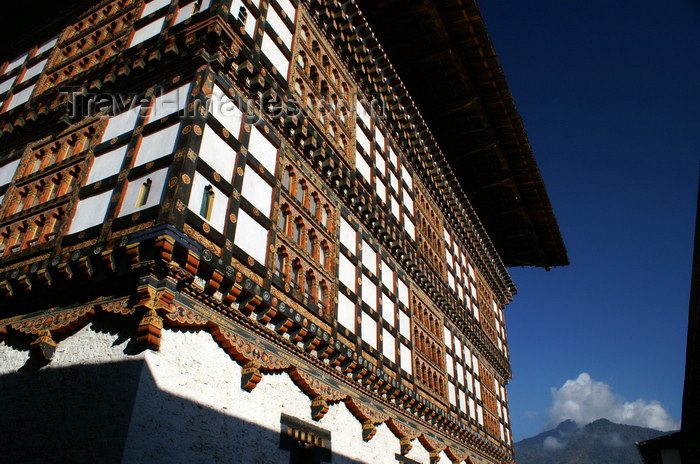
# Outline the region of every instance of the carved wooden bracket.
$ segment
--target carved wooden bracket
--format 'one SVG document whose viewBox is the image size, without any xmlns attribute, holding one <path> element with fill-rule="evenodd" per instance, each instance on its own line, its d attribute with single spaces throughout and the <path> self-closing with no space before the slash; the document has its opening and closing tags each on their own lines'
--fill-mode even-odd
<svg viewBox="0 0 700 464">
<path fill-rule="evenodd" d="M 55 352 L 57 344 L 52 338 L 50 331 L 42 331 L 39 335 L 30 345 L 31 351 L 43 361 L 50 362 Z"/>
<path fill-rule="evenodd" d="M 143 317 L 139 324 L 137 332 L 137 342 L 142 344 L 146 347 L 155 351 L 159 350 L 163 325 L 163 321 L 162 317 L 158 315 L 155 309 L 150 309 Z"/>
<path fill-rule="evenodd" d="M 259 366 L 255 361 L 251 361 L 246 363 L 242 370 L 241 388 L 249 392 L 251 392 L 258 384 L 262 380 L 262 375 L 258 367 Z"/>
</svg>

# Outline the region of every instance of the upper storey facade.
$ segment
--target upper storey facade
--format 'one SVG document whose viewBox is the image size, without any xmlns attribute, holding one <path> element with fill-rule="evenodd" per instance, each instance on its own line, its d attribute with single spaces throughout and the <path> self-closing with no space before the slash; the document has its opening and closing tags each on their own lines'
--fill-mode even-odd
<svg viewBox="0 0 700 464">
<path fill-rule="evenodd" d="M 371 439 L 375 425 L 386 422 L 400 439 L 417 438 L 433 451 L 450 453 L 457 460 L 473 451 L 490 462 L 508 461 L 513 454 L 505 386 L 511 377 L 503 310 L 516 292 L 504 264 L 399 77 L 354 1 L 284 0 L 119 0 L 99 2 L 51 36 L 8 58 L 0 68 L 0 264 L 0 335 L 12 330 L 37 336 L 35 350 L 49 360 L 56 341 L 98 310 L 142 315 L 139 340 L 156 349 L 163 324 L 205 327 L 234 358 L 246 366 L 243 388 L 253 389 L 263 373 L 293 369 L 295 382 L 315 401 L 319 418 L 328 402 L 346 400 Z M 234 333 L 270 353 L 276 364 L 248 354 L 231 341 Z"/>
</svg>

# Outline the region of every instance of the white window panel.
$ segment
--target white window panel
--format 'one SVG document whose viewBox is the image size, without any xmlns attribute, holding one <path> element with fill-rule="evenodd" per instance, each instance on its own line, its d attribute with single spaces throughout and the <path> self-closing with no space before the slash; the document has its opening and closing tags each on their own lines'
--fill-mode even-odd
<svg viewBox="0 0 700 464">
<path fill-rule="evenodd" d="M 52 39 L 42 44 L 37 50 L 35 56 L 38 56 L 54 47 L 58 40 L 58 36 L 57 36 Z"/>
<path fill-rule="evenodd" d="M 446 241 L 446 246 L 449 246 L 451 242 L 451 237 L 449 232 L 447 228 L 443 228 L 443 232 L 445 243 Z"/>
<path fill-rule="evenodd" d="M 377 169 L 384 175 L 386 171 L 386 163 L 383 156 L 381 152 L 377 152 L 374 159 Z"/>
<path fill-rule="evenodd" d="M 405 189 L 403 192 L 402 198 L 405 206 L 408 210 L 410 212 L 414 215 L 414 203 L 412 198 L 410 194 Z"/>
<path fill-rule="evenodd" d="M 161 94 L 154 99 L 152 108 L 147 122 L 158 120 L 173 113 L 178 112 L 185 108 L 190 88 L 190 84 L 187 84 L 163 94 Z"/>
<path fill-rule="evenodd" d="M 371 155 L 371 143 L 365 133 L 359 125 L 357 125 L 356 130 L 356 138 L 357 142 L 363 149 L 365 154 L 369 156 Z"/>
<path fill-rule="evenodd" d="M 395 292 L 394 283 L 394 272 L 386 262 L 382 260 L 382 283 L 393 293 Z"/>
<path fill-rule="evenodd" d="M 507 424 L 509 424 L 509 414 L 508 410 L 504 405 L 503 412 L 504 422 Z"/>
<path fill-rule="evenodd" d="M 478 306 L 475 303 L 472 308 L 474 316 L 477 321 L 480 321 L 480 317 L 479 310 Z"/>
<path fill-rule="evenodd" d="M 403 166 L 402 165 L 401 170 L 402 178 L 407 185 L 410 191 L 413 189 L 413 180 L 408 170 Z"/>
<path fill-rule="evenodd" d="M 382 351 L 385 357 L 396 364 L 396 340 L 394 336 L 390 332 L 383 328 L 382 339 Z"/>
<path fill-rule="evenodd" d="M 10 98 L 7 109 L 8 111 L 14 108 L 27 102 L 31 95 L 35 86 L 36 85 L 32 85 L 12 95 Z"/>
<path fill-rule="evenodd" d="M 449 349 L 453 349 L 452 342 L 452 334 L 449 328 L 445 326 L 443 328 L 443 335 L 444 341 L 446 345 Z"/>
<path fill-rule="evenodd" d="M 481 384 L 478 380 L 474 379 L 474 381 L 475 395 L 477 399 L 481 400 L 482 397 L 481 392 Z"/>
<path fill-rule="evenodd" d="M 377 323 L 367 312 L 363 311 L 362 314 L 362 328 L 361 337 L 363 341 L 364 341 L 372 347 L 376 349 L 378 348 L 377 339 Z"/>
<path fill-rule="evenodd" d="M 455 280 L 451 272 L 449 272 L 447 273 L 448 277 L 448 284 L 452 291 L 456 291 L 455 282 Z"/>
<path fill-rule="evenodd" d="M 134 166 L 139 166 L 162 157 L 170 154 L 174 151 L 180 127 L 178 123 L 144 137 L 143 138 L 139 147 Z"/>
<path fill-rule="evenodd" d="M 357 240 L 357 232 L 345 219 L 341 217 L 340 224 L 340 241 L 354 256 L 357 252 L 356 246 Z"/>
<path fill-rule="evenodd" d="M 150 23 L 135 31 L 132 39 L 130 45 L 132 47 L 146 40 L 159 34 L 163 28 L 165 17 L 162 17 Z"/>
<path fill-rule="evenodd" d="M 499 350 L 503 351 L 503 344 L 500 338 L 498 338 L 497 341 L 498 346 Z"/>
<path fill-rule="evenodd" d="M 362 264 L 373 274 L 377 275 L 377 254 L 371 246 L 370 244 L 362 240 Z"/>
<path fill-rule="evenodd" d="M 356 309 L 354 303 L 345 295 L 341 292 L 338 293 L 338 323 L 347 328 L 350 332 L 355 333 L 356 331 L 355 324 L 356 326 Z"/>
<path fill-rule="evenodd" d="M 357 110 L 357 114 L 359 118 L 364 124 L 367 129 L 371 129 L 371 116 L 370 111 L 368 111 L 364 104 L 358 99 L 356 101 Z"/>
<path fill-rule="evenodd" d="M 458 338 L 455 335 L 454 340 L 455 340 L 454 347 L 454 351 L 457 358 L 457 359 L 461 359 L 462 353 L 462 341 Z"/>
<path fill-rule="evenodd" d="M 174 23 L 176 25 L 190 18 L 195 12 L 196 2 L 192 2 L 178 9 L 176 17 Z M 196 12 L 204 11 L 210 6 L 211 0 L 203 0 L 200 8 Z"/>
<path fill-rule="evenodd" d="M 27 57 L 28 57 L 28 53 L 26 53 L 16 58 L 10 62 L 4 71 L 4 73 L 8 73 L 13 70 L 20 66 L 25 62 Z"/>
<path fill-rule="evenodd" d="M 408 286 L 402 281 L 404 280 L 399 279 L 398 282 L 398 295 L 399 301 L 403 303 L 405 307 L 409 308 L 409 293 Z"/>
<path fill-rule="evenodd" d="M 393 195 L 392 195 L 390 199 L 391 206 L 390 204 L 392 214 L 393 214 L 397 221 L 400 221 L 400 205 Z"/>
<path fill-rule="evenodd" d="M 105 142 L 134 129 L 137 119 L 139 115 L 140 107 L 129 109 L 125 109 L 124 111 L 117 115 L 110 117 L 101 138 L 101 142 Z"/>
<path fill-rule="evenodd" d="M 248 150 L 269 172 L 274 174 L 276 169 L 278 148 L 274 145 L 258 130 L 257 126 L 252 126 Z"/>
<path fill-rule="evenodd" d="M 288 0 L 277 0 L 277 2 L 285 13 L 288 18 L 289 18 L 293 23 L 295 19 L 296 9 L 292 3 Z"/>
<path fill-rule="evenodd" d="M 274 8 L 268 7 L 266 21 L 271 27 L 279 37 L 288 50 L 292 49 L 293 34 L 278 14 Z"/>
<path fill-rule="evenodd" d="M 206 187 L 210 187 L 214 194 L 214 203 L 212 207 L 211 218 L 207 221 L 212 227 L 221 233 L 224 233 L 228 210 L 228 197 L 220 190 L 212 185 L 204 176 L 196 171 L 192 181 L 192 187 L 188 204 L 188 208 L 200 216 L 202 200 Z"/>
<path fill-rule="evenodd" d="M 501 399 L 505 402 L 506 401 L 505 392 L 505 388 L 502 386 L 500 386 L 500 395 Z"/>
<path fill-rule="evenodd" d="M 6 185 L 10 183 L 14 176 L 18 166 L 22 158 L 18 158 L 0 167 L 0 187 Z"/>
<path fill-rule="evenodd" d="M 396 315 L 395 304 L 386 293 L 382 292 L 382 316 L 392 327 L 396 327 Z"/>
<path fill-rule="evenodd" d="M 273 190 L 272 186 L 253 169 L 249 166 L 247 166 L 244 174 L 242 190 L 242 196 L 246 199 L 265 216 L 269 218 L 271 213 L 272 194 Z"/>
<path fill-rule="evenodd" d="M 464 391 L 460 390 L 459 393 L 460 410 L 464 413 L 466 414 L 467 412 L 467 402 L 466 397 Z M 470 401 L 471 403 L 471 398 Z"/>
<path fill-rule="evenodd" d="M 339 256 L 339 280 L 348 288 L 352 291 L 356 293 L 356 268 L 348 258 L 347 258 L 341 253 Z"/>
<path fill-rule="evenodd" d="M 125 145 L 113 150 L 109 151 L 96 157 L 90 170 L 86 185 L 106 178 L 119 173 L 128 147 Z"/>
<path fill-rule="evenodd" d="M 476 406 L 474 400 L 471 398 L 469 398 L 469 414 L 472 419 L 475 420 L 477 419 L 476 412 Z"/>
<path fill-rule="evenodd" d="M 403 219 L 403 224 L 404 228 L 409 237 L 411 237 L 414 241 L 416 238 L 416 228 L 413 224 L 413 222 L 408 216 L 404 216 Z"/>
<path fill-rule="evenodd" d="M 465 380 L 464 375 L 464 369 L 462 365 L 458 363 L 456 371 L 458 383 L 464 385 Z"/>
<path fill-rule="evenodd" d="M 359 173 L 367 180 L 370 185 L 372 184 L 372 178 L 371 174 L 372 174 L 371 168 L 362 155 L 358 152 L 356 152 L 356 168 Z"/>
<path fill-rule="evenodd" d="M 445 261 L 448 267 L 449 268 L 451 269 L 453 265 L 452 260 L 451 254 L 450 254 L 449 250 L 446 249 L 445 252 Z"/>
<path fill-rule="evenodd" d="M 289 61 L 282 51 L 280 49 L 274 39 L 265 31 L 263 38 L 261 49 L 263 53 L 267 56 L 273 66 L 282 76 L 286 80 L 288 75 L 289 67 Z"/>
<path fill-rule="evenodd" d="M 392 146 L 389 146 L 389 159 L 390 163 L 395 167 L 398 167 L 398 157 Z"/>
<path fill-rule="evenodd" d="M 472 368 L 473 372 L 477 375 L 479 375 L 479 363 L 478 358 L 474 355 L 472 353 Z"/>
<path fill-rule="evenodd" d="M 368 304 L 369 307 L 376 311 L 377 309 L 377 288 L 376 286 L 367 275 L 363 274 L 362 277 L 362 295 L 361 297 L 364 302 Z"/>
<path fill-rule="evenodd" d="M 24 74 L 19 82 L 19 83 L 24 82 L 36 76 L 41 73 L 45 66 L 48 59 L 46 59 L 26 69 Z"/>
<path fill-rule="evenodd" d="M 2 94 L 10 90 L 16 79 L 17 78 L 13 77 L 11 78 L 6 80 L 0 83 L 0 94 Z"/>
<path fill-rule="evenodd" d="M 410 319 L 408 315 L 402 310 L 399 313 L 399 330 L 400 334 L 406 338 L 407 340 L 411 340 L 411 336 Z"/>
<path fill-rule="evenodd" d="M 468 371 L 466 373 L 466 379 L 465 385 L 467 389 L 469 392 L 473 393 L 474 387 L 473 382 L 473 378 L 472 374 Z"/>
<path fill-rule="evenodd" d="M 473 298 L 476 298 L 477 296 L 477 289 L 476 287 L 472 282 L 471 287 L 471 294 Z"/>
<path fill-rule="evenodd" d="M 455 376 L 454 369 L 454 362 L 453 358 L 449 353 L 445 353 L 445 357 L 446 369 L 448 374 L 453 377 Z"/>
<path fill-rule="evenodd" d="M 503 442 L 505 438 L 504 435 L 504 430 L 503 425 L 499 423 L 500 438 Z"/>
<path fill-rule="evenodd" d="M 384 151 L 386 137 L 385 136 L 383 132 L 379 127 L 375 125 L 375 132 L 374 134 L 376 142 Z"/>
<path fill-rule="evenodd" d="M 408 373 L 412 375 L 412 363 L 411 350 L 405 345 L 402 342 L 400 345 L 400 356 L 401 368 Z"/>
<path fill-rule="evenodd" d="M 68 234 L 75 233 L 103 223 L 110 201 L 112 194 L 111 190 L 78 201 Z"/>
<path fill-rule="evenodd" d="M 153 12 L 170 5 L 171 1 L 169 0 L 153 0 L 145 4 L 144 8 L 140 16 L 140 18 L 147 16 Z"/>
<path fill-rule="evenodd" d="M 268 245 L 268 231 L 258 222 L 244 211 L 239 209 L 238 218 L 234 240 L 235 244 L 258 262 L 264 265 L 266 264 L 266 260 Z"/>
<path fill-rule="evenodd" d="M 471 350 L 467 347 L 466 343 L 463 348 L 463 357 L 465 364 L 471 368 L 472 367 L 472 363 L 471 358 L 472 360 Z"/>
<path fill-rule="evenodd" d="M 395 176 L 393 172 L 390 172 L 389 176 L 390 178 L 390 182 L 391 186 L 394 190 L 394 192 L 398 193 L 399 191 L 399 185 L 397 177 Z"/>
<path fill-rule="evenodd" d="M 457 406 L 456 395 L 456 386 L 451 382 L 449 382 L 448 390 L 449 400 L 449 401 L 452 406 Z"/>
<path fill-rule="evenodd" d="M 211 127 L 207 125 L 204 130 L 199 154 L 199 158 L 205 162 L 225 180 L 231 182 L 235 166 L 236 158 L 236 152 L 234 148 L 229 145 L 227 141 L 220 137 Z"/>
<path fill-rule="evenodd" d="M 462 288 L 461 286 L 457 286 L 457 296 L 459 300 L 464 301 L 464 297 L 463 295 Z"/>
<path fill-rule="evenodd" d="M 483 410 L 481 406 L 479 405 L 477 405 L 477 419 L 479 424 L 483 426 Z"/>
<path fill-rule="evenodd" d="M 162 194 L 164 189 L 168 168 L 163 168 L 140 178 L 128 182 L 126 190 L 119 213 L 119 217 L 125 216 L 134 212 L 146 209 L 161 203 Z M 144 204 L 140 206 L 137 205 L 144 183 L 151 181 L 148 195 Z"/>
<path fill-rule="evenodd" d="M 245 4 L 243 4 L 242 0 L 233 0 L 230 7 L 231 14 L 233 14 L 235 18 L 239 19 L 241 10 L 243 8 L 246 12 L 246 20 L 244 25 L 245 31 L 249 36 L 253 37 L 255 33 L 256 23 L 256 19 L 255 17 Z M 253 1 L 254 4 L 259 4 L 259 2 Z"/>
<path fill-rule="evenodd" d="M 474 270 L 471 264 L 468 265 L 469 271 L 469 276 L 473 279 L 475 279 L 475 275 Z"/>
<path fill-rule="evenodd" d="M 223 90 L 216 85 L 214 87 L 209 110 L 214 118 L 218 120 L 235 138 L 239 139 L 243 117 L 243 113 L 238 107 L 234 100 L 229 97 Z"/>
<path fill-rule="evenodd" d="M 375 189 L 380 199 L 386 204 L 388 199 L 386 186 L 383 181 L 382 181 L 378 179 L 375 183 Z"/>
</svg>

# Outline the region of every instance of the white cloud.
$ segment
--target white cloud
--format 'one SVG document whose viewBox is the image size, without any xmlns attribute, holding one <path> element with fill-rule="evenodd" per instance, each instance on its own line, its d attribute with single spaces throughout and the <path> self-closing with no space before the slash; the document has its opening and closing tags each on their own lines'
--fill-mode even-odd
<svg viewBox="0 0 700 464">
<path fill-rule="evenodd" d="M 567 419 L 571 419 L 579 424 L 584 425 L 601 418 L 617 423 L 647 427 L 663 431 L 676 430 L 679 426 L 658 401 L 648 401 L 641 399 L 631 402 L 627 402 L 613 394 L 609 385 L 595 380 L 587 373 L 582 373 L 575 379 L 566 381 L 560 389 L 552 388 L 553 403 L 549 413 L 549 425 L 554 426 Z"/>
<path fill-rule="evenodd" d="M 561 441 L 555 437 L 551 436 L 550 436 L 544 439 L 543 446 L 546 450 L 552 451 L 564 448 L 566 445 L 566 443 Z"/>
</svg>

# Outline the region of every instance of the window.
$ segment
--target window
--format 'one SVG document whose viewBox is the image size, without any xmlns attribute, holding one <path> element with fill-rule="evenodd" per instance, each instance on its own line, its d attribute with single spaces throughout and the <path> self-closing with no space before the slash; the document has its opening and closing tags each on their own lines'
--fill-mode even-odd
<svg viewBox="0 0 700 464">
<path fill-rule="evenodd" d="M 289 213 L 285 210 L 280 210 L 279 219 L 279 226 L 280 230 L 284 233 L 286 233 L 288 221 L 288 217 Z"/>
<path fill-rule="evenodd" d="M 306 250 L 309 255 L 313 256 L 314 255 L 315 241 L 315 237 L 310 232 L 307 236 L 307 243 Z"/>
<path fill-rule="evenodd" d="M 288 190 L 290 189 L 291 181 L 291 174 L 289 170 L 290 169 L 285 169 L 283 177 L 283 187 L 287 189 Z"/>
<path fill-rule="evenodd" d="M 129 46 L 132 47 L 146 40 L 159 34 L 163 28 L 165 21 L 166 17 L 163 16 L 135 31 L 132 38 L 131 42 Z"/>
<path fill-rule="evenodd" d="M 205 187 L 202 198 L 199 215 L 208 221 L 211 220 L 213 206 L 214 204 L 214 199 L 215 195 L 212 187 L 213 186 L 209 185 Z"/>
<path fill-rule="evenodd" d="M 296 198 L 303 206 L 305 193 L 305 188 L 303 184 L 301 182 L 297 184 Z"/>
<path fill-rule="evenodd" d="M 313 217 L 314 216 L 315 217 L 316 216 L 317 206 L 317 201 L 315 197 L 315 196 L 312 195 L 310 198 L 309 206 L 309 210 Z"/>
<path fill-rule="evenodd" d="M 284 249 L 281 248 L 277 250 L 275 266 L 275 271 L 278 276 L 283 279 L 286 277 L 284 273 L 285 264 L 286 258 L 285 254 Z"/>
<path fill-rule="evenodd" d="M 180 128 L 179 124 L 176 124 L 143 137 L 139 147 L 134 166 L 139 166 L 162 157 L 170 154 L 175 150 L 175 146 Z"/>
<path fill-rule="evenodd" d="M 311 273 L 307 273 L 305 280 L 305 285 L 304 290 L 307 297 L 308 298 L 312 300 L 314 299 L 314 279 L 312 274 Z"/>
<path fill-rule="evenodd" d="M 299 221 L 295 221 L 293 231 L 293 238 L 296 243 L 300 243 L 302 230 L 302 226 Z"/>
<path fill-rule="evenodd" d="M 272 195 L 273 191 L 272 186 L 250 166 L 246 166 L 243 181 L 241 194 L 245 198 L 266 217 L 269 217 L 271 213 Z"/>
</svg>

